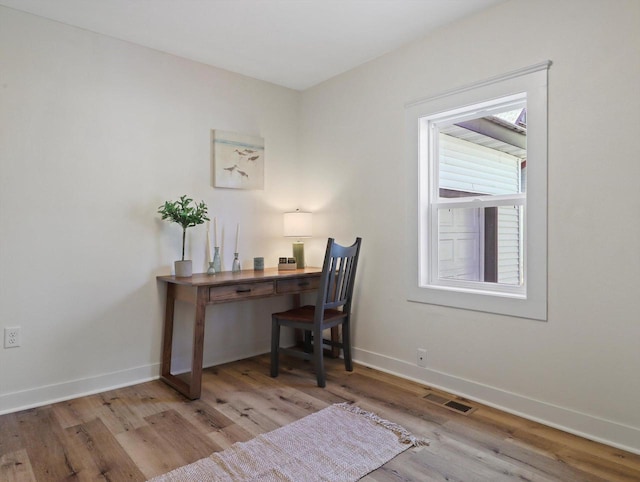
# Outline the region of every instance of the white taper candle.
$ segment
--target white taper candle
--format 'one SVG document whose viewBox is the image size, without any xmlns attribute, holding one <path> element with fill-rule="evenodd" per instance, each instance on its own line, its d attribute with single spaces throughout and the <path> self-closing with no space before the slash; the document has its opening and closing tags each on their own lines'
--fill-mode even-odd
<svg viewBox="0 0 640 482">
<path fill-rule="evenodd" d="M 218 245 L 217 236 L 217 217 L 214 217 L 214 246 L 216 247 L 220 246 Z"/>
<path fill-rule="evenodd" d="M 206 259 L 209 264 L 212 260 L 211 250 L 210 235 L 210 223 L 208 220 L 207 224 L 206 243 Z"/>
</svg>

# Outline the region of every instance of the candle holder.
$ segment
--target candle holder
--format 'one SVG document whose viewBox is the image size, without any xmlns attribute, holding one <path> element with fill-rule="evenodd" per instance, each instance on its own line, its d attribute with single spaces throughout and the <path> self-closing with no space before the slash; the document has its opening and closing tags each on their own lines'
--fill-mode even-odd
<svg viewBox="0 0 640 482">
<path fill-rule="evenodd" d="M 239 258 L 238 259 L 239 255 L 238 253 L 234 253 L 234 258 L 232 268 L 232 272 L 239 272 L 241 269 Z"/>
<path fill-rule="evenodd" d="M 216 272 L 213 261 L 211 261 L 210 263 L 209 261 L 209 266 L 207 271 L 207 275 L 214 275 Z"/>
<path fill-rule="evenodd" d="M 219 273 L 223 270 L 221 268 L 220 247 L 215 246 L 214 249 L 213 264 L 213 268 L 215 271 L 215 273 Z"/>
</svg>

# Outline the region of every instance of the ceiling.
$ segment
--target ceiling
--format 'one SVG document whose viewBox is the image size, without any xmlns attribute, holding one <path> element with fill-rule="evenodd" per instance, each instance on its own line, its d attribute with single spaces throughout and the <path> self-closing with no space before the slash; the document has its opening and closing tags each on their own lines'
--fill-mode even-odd
<svg viewBox="0 0 640 482">
<path fill-rule="evenodd" d="M 294 89 L 303 90 L 424 36 L 436 28 L 506 0 L 0 0 L 0 4 L 85 29 Z"/>
</svg>

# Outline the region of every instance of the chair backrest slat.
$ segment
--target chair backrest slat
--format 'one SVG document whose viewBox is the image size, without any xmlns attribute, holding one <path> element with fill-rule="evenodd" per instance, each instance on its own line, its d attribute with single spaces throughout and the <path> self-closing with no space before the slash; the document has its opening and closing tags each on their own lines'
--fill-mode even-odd
<svg viewBox="0 0 640 482">
<path fill-rule="evenodd" d="M 323 271 L 321 279 L 321 284 L 318 294 L 316 305 L 316 316 L 320 315 L 325 309 L 330 308 L 334 309 L 344 307 L 343 310 L 350 310 L 351 299 L 353 292 L 353 288 L 361 242 L 361 238 L 357 238 L 355 243 L 351 246 L 346 247 L 336 244 L 334 238 L 329 238 L 323 266 Z"/>
</svg>

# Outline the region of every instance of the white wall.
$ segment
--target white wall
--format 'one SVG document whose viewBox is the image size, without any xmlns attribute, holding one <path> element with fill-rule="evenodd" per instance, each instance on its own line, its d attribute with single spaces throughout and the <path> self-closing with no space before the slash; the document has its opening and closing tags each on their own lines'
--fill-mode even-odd
<svg viewBox="0 0 640 482">
<path fill-rule="evenodd" d="M 281 236 L 282 212 L 302 206 L 296 189 L 282 179 L 287 173 L 298 173 L 297 125 L 300 93 L 9 9 L 0 6 L 0 327 L 21 326 L 22 347 L 0 350 L 0 412 L 157 376 L 160 356 L 164 286 L 156 282 L 156 275 L 169 274 L 181 248 L 181 228 L 160 220 L 156 207 L 185 193 L 205 202 L 225 232 L 224 262 L 230 270 L 236 222 L 241 222 L 240 254 L 247 268 L 253 256 L 265 256 L 267 266 L 275 266 L 278 255 L 291 253 L 291 243 Z M 210 364 L 269 351 L 269 313 L 287 303 L 287 299 L 219 306 L 208 310 L 205 361 Z M 212 128 L 263 136 L 266 143 L 266 175 L 264 192 L 213 189 L 210 182 L 210 132 Z M 205 226 L 188 230 L 187 251 L 196 271 L 205 271 Z M 194 312 L 178 307 L 187 331 Z M 178 356 L 189 347 L 180 346 Z"/>
<path fill-rule="evenodd" d="M 636 187 L 640 172 L 637 151 L 640 69 L 640 3 L 634 0 L 538 0 L 534 2 L 515 0 L 443 28 L 422 40 L 303 92 L 301 139 L 306 161 L 305 192 L 324 202 L 324 214 L 344 213 L 346 221 L 339 234 L 363 236 L 363 260 L 354 337 L 357 360 L 432 384 L 640 453 L 640 376 L 640 305 L 638 295 L 640 283 L 640 204 Z M 554 61 L 549 73 L 549 294 L 548 323 L 409 302 L 405 301 L 405 266 L 416 261 L 416 253 L 406 252 L 407 210 L 405 193 L 413 179 L 407 179 L 404 139 L 404 104 L 546 60 Z M 415 367 L 417 347 L 427 349 L 427 370 Z"/>
</svg>

